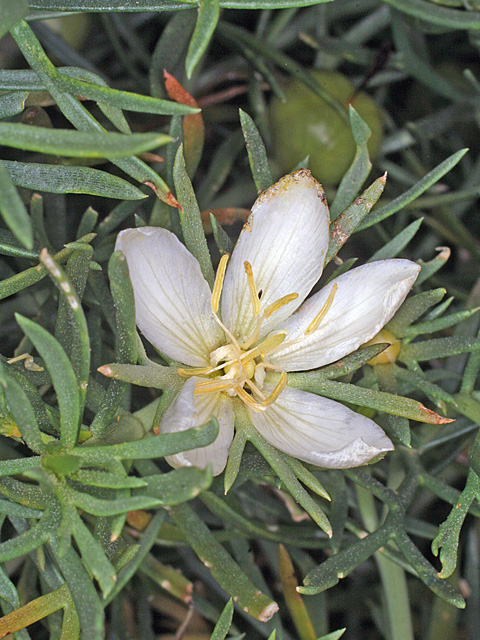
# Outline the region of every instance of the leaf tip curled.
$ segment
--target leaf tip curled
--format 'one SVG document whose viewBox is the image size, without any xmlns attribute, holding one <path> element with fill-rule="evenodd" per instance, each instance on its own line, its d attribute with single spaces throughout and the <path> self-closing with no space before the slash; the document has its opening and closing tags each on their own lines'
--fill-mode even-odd
<svg viewBox="0 0 480 640">
<path fill-rule="evenodd" d="M 266 622 L 271 619 L 276 612 L 278 612 L 279 608 L 279 607 L 276 602 L 272 602 L 266 606 L 259 614 L 258 616 L 258 620 L 262 622 Z"/>
<path fill-rule="evenodd" d="M 420 411 L 424 414 L 425 422 L 432 424 L 446 424 L 456 421 L 453 419 L 447 418 L 440 415 L 424 406 L 423 404 L 419 403 Z"/>
</svg>

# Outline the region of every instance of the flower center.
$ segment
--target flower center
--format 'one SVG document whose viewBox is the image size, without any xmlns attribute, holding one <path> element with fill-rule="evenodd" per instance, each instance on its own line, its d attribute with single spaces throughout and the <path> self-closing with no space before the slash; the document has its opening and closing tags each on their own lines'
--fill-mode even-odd
<svg viewBox="0 0 480 640">
<path fill-rule="evenodd" d="M 211 298 L 211 305 L 215 320 L 223 329 L 227 342 L 212 352 L 209 357 L 210 367 L 190 369 L 178 369 L 178 373 L 184 377 L 199 376 L 206 379 L 199 381 L 195 387 L 195 395 L 224 392 L 231 396 L 237 396 L 251 409 L 257 412 L 263 411 L 277 399 L 287 384 L 287 374 L 279 367 L 268 362 L 268 357 L 278 350 L 286 338 L 286 331 L 281 331 L 269 336 L 259 342 L 262 322 L 284 306 L 297 298 L 299 294 L 293 293 L 283 297 L 268 306 L 261 312 L 260 299 L 250 263 L 245 261 L 244 266 L 254 314 L 256 318 L 256 325 L 251 334 L 243 342 L 239 342 L 218 317 L 219 303 L 229 255 L 225 254 L 222 258 L 218 268 Z M 280 380 L 267 397 L 262 390 L 267 370 L 280 372 Z"/>
</svg>

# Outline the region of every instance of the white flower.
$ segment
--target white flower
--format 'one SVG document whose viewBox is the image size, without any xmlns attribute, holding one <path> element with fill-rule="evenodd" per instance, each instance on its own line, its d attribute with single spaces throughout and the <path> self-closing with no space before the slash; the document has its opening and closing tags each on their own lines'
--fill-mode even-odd
<svg viewBox="0 0 480 640">
<path fill-rule="evenodd" d="M 243 229 L 227 267 L 228 255 L 221 259 L 212 293 L 196 260 L 172 233 L 161 228 L 146 227 L 120 232 L 116 246 L 126 256 L 135 295 L 137 323 L 144 336 L 162 353 L 183 365 L 178 369 L 186 382 L 162 418 L 160 433 L 180 431 L 205 423 L 213 413 L 219 423 L 219 435 L 211 445 L 169 457 L 171 466 L 195 466 L 203 468 L 210 462 L 216 475 L 223 471 L 234 434 L 234 403 L 243 402 L 255 427 L 269 443 L 292 456 L 321 467 L 348 468 L 364 464 L 394 447 L 377 423 L 331 400 L 287 386 L 288 372 L 315 369 L 344 357 L 375 336 L 396 312 L 416 280 L 420 267 L 404 259 L 383 260 L 358 267 L 340 276 L 304 302 L 311 289 L 320 278 L 329 241 L 329 214 L 323 189 L 307 170 L 299 170 L 283 178 L 259 196 Z"/>
</svg>

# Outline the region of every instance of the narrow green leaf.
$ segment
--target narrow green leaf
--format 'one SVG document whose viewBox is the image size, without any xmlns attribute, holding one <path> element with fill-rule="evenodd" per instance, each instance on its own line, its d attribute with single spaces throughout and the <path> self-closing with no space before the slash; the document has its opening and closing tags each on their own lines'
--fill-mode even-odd
<svg viewBox="0 0 480 640">
<path fill-rule="evenodd" d="M 399 527 L 395 534 L 395 541 L 400 550 L 411 564 L 417 573 L 419 577 L 431 591 L 451 604 L 462 609 L 466 606 L 463 598 L 448 581 L 439 578 L 438 573 L 434 568 L 424 557 L 410 539 L 403 529 Z"/>
<path fill-rule="evenodd" d="M 100 586 L 104 598 L 110 594 L 116 583 L 116 573 L 114 568 L 105 554 L 102 547 L 89 530 L 75 510 L 75 525 L 73 529 L 73 536 L 78 546 L 83 562 L 87 568 L 97 580 Z"/>
<path fill-rule="evenodd" d="M 220 5 L 219 0 L 198 0 L 198 17 L 188 50 L 185 64 L 188 78 L 191 78 L 193 72 L 207 48 L 216 27 L 218 21 L 220 10 Z"/>
<path fill-rule="evenodd" d="M 24 109 L 26 100 L 28 96 L 28 92 L 15 91 L 9 92 L 0 95 L 0 119 L 7 118 L 20 114 Z"/>
<path fill-rule="evenodd" d="M 104 602 L 107 606 L 119 593 L 125 586 L 131 578 L 138 570 L 140 566 L 147 556 L 152 546 L 156 543 L 158 534 L 164 522 L 166 514 L 165 510 L 161 509 L 156 513 L 143 533 L 142 532 L 140 545 L 135 555 L 119 572 L 116 586 Z"/>
<path fill-rule="evenodd" d="M 31 0 L 30 5 L 34 9 L 45 10 L 111 12 L 112 8 L 111 0 Z M 307 7 L 320 2 L 316 0 L 220 0 L 220 7 L 236 9 L 285 9 L 295 7 Z M 134 5 L 122 3 L 114 6 L 116 11 L 140 12 L 147 11 L 170 11 L 184 9 L 190 6 L 195 7 L 198 0 L 136 0 Z M 319 0 L 323 3 L 330 0 Z"/>
<path fill-rule="evenodd" d="M 90 447 L 89 446 L 75 447 L 70 453 L 81 456 L 85 463 L 105 463 L 113 459 L 122 460 L 132 460 L 160 458 L 211 444 L 218 435 L 218 423 L 213 417 L 209 422 L 200 427 L 195 427 L 181 432 L 157 435 L 132 442 L 125 442 L 120 444 Z"/>
<path fill-rule="evenodd" d="M 0 176 L 3 171 L 15 185 L 34 190 L 52 193 L 81 193 L 125 200 L 139 200 L 148 197 L 137 188 L 121 178 L 99 170 L 86 167 L 80 167 L 60 166 L 51 164 L 29 163 L 2 160 L 0 164 Z M 31 249 L 32 243 L 27 245 L 27 241 L 19 237 L 13 226 L 9 226 L 26 247 Z M 25 236 L 27 232 L 23 230 L 22 232 Z"/>
<path fill-rule="evenodd" d="M 230 598 L 223 610 L 216 624 L 211 636 L 210 635 L 210 640 L 225 640 L 231 625 L 233 617 L 234 608 L 233 604 L 233 600 Z"/>
<path fill-rule="evenodd" d="M 368 262 L 372 262 L 378 260 L 389 259 L 398 256 L 408 244 L 418 231 L 424 218 L 420 218 L 410 224 L 380 249 L 372 255 Z"/>
<path fill-rule="evenodd" d="M 9 365 L 0 363 L 0 384 L 4 393 L 8 408 L 20 432 L 28 447 L 36 453 L 40 453 L 44 450 L 44 446 L 41 433 L 33 409 L 27 396 L 20 384 L 2 371 Z"/>
<path fill-rule="evenodd" d="M 218 222 L 215 217 L 211 212 L 210 214 L 210 221 L 216 245 L 221 255 L 227 253 L 231 254 L 233 250 L 234 246 L 233 242 Z"/>
<path fill-rule="evenodd" d="M 386 174 L 377 179 L 371 186 L 367 188 L 358 199 L 350 205 L 335 221 L 331 227 L 330 232 L 330 239 L 325 262 L 326 266 L 337 254 L 350 235 L 355 231 L 361 222 L 369 213 L 382 194 L 385 187 L 386 179 Z"/>
<path fill-rule="evenodd" d="M 4 298 L 15 294 L 27 287 L 40 281 L 47 275 L 47 271 L 41 264 L 25 270 L 0 282 L 0 300 Z M 53 257 L 59 263 L 65 262 L 75 249 L 71 245 L 67 244 L 64 248 Z M 81 239 L 82 242 L 91 242 L 96 234 L 91 234 Z"/>
<path fill-rule="evenodd" d="M 0 562 L 4 562 L 27 554 L 46 543 L 50 538 L 55 526 L 59 521 L 58 514 L 50 509 L 42 516 L 38 522 L 24 532 L 0 544 Z"/>
<path fill-rule="evenodd" d="M 9 174 L 4 165 L 0 161 L 0 212 L 5 222 L 10 229 L 23 246 L 29 249 L 33 249 L 33 232 L 30 218 L 16 189 Z"/>
<path fill-rule="evenodd" d="M 450 29 L 471 30 L 480 30 L 480 11 L 470 11 L 457 10 L 447 7 L 437 6 L 431 2 L 424 0 L 384 0 L 384 2 L 401 12 L 411 16 L 439 26 Z"/>
<path fill-rule="evenodd" d="M 400 308 L 390 322 L 385 327 L 398 338 L 402 338 L 407 327 L 409 326 L 424 314 L 429 309 L 440 302 L 445 295 L 446 291 L 443 287 L 438 289 L 427 291 L 408 298 Z"/>
<path fill-rule="evenodd" d="M 26 22 L 21 20 L 11 31 L 12 35 L 31 67 L 35 71 L 55 100 L 58 106 L 67 119 L 78 129 L 85 131 L 104 131 L 104 129 L 75 96 L 66 93 L 62 87 L 60 75 L 43 50 L 39 42 Z M 112 159 L 113 163 L 139 182 L 149 185 L 156 192 L 156 196 L 175 206 L 176 202 L 172 197 L 171 191 L 157 173 L 146 164 L 134 156 L 122 159 Z"/>
<path fill-rule="evenodd" d="M 102 604 L 90 576 L 73 547 L 69 547 L 63 555 L 58 554 L 58 542 L 53 538 L 50 545 L 57 563 L 64 577 L 69 589 L 75 606 L 70 615 L 77 614 L 80 622 L 81 632 L 81 637 L 90 640 L 104 640 L 105 636 L 104 619 L 104 613 Z M 71 640 L 78 638 L 78 636 L 66 637 L 65 640 Z M 68 627 L 73 629 L 75 624 Z"/>
<path fill-rule="evenodd" d="M 41 263 L 48 271 L 56 286 L 60 290 L 61 299 L 56 328 L 57 337 L 62 337 L 64 349 L 69 356 L 78 383 L 79 403 L 79 415 L 82 416 L 87 391 L 90 366 L 90 346 L 87 323 L 80 301 L 86 285 L 93 249 L 89 244 L 80 243 L 81 249 L 74 252 L 69 259 L 67 267 L 74 282 L 72 283 L 63 270 L 48 253 L 46 249 L 42 250 L 40 256 Z"/>
<path fill-rule="evenodd" d="M 468 309 L 433 320 L 426 321 L 411 325 L 404 330 L 404 337 L 410 339 L 423 334 L 436 332 L 454 326 L 467 319 L 479 311 L 479 308 L 475 308 L 471 309 Z"/>
<path fill-rule="evenodd" d="M 61 346 L 52 335 L 39 325 L 16 313 L 16 318 L 19 325 L 32 342 L 45 363 L 52 380 L 57 396 L 60 413 L 61 437 L 62 444 L 67 448 L 73 447 L 76 443 L 80 419 L 80 404 L 78 384 L 76 377 L 69 360 Z"/>
<path fill-rule="evenodd" d="M 400 360 L 405 362 L 414 361 L 425 361 L 437 358 L 443 358 L 454 355 L 480 350 L 480 339 L 474 338 L 452 337 L 447 337 L 423 341 L 409 344 L 402 346 L 399 356 Z"/>
<path fill-rule="evenodd" d="M 156 498 L 141 496 L 108 500 L 95 497 L 86 493 L 74 490 L 70 487 L 66 487 L 66 494 L 69 500 L 79 508 L 86 512 L 96 516 L 113 516 L 134 510 L 155 508 L 160 505 L 160 501 Z"/>
<path fill-rule="evenodd" d="M 203 275 L 212 288 L 214 279 L 214 274 L 210 255 L 204 233 L 199 208 L 192 185 L 186 170 L 185 160 L 183 154 L 183 148 L 181 145 L 176 154 L 173 170 L 173 176 L 177 197 L 182 207 L 179 212 L 182 229 L 186 247 L 199 262 Z"/>
<path fill-rule="evenodd" d="M 463 149 L 454 153 L 432 170 L 411 188 L 388 204 L 378 209 L 365 221 L 359 226 L 359 230 L 365 229 L 385 219 L 404 208 L 408 204 L 412 202 L 433 185 L 437 182 L 457 164 L 463 157 L 467 153 L 468 149 Z"/>
<path fill-rule="evenodd" d="M 169 473 L 143 477 L 143 481 L 147 484 L 147 487 L 136 492 L 135 495 L 149 496 L 157 498 L 162 506 L 170 506 L 191 500 L 211 485 L 213 477 L 210 469 L 201 470 L 196 468 L 184 468 L 171 471 Z"/>
<path fill-rule="evenodd" d="M 256 187 L 259 193 L 268 188 L 273 182 L 271 173 L 264 144 L 259 132 L 253 120 L 249 114 L 240 109 L 239 112 L 241 125 L 247 149 L 250 166 Z"/>
<path fill-rule="evenodd" d="M 17 459 L 5 460 L 0 461 L 0 477 L 5 476 L 16 475 L 24 473 L 26 471 L 33 469 L 39 469 L 41 466 L 41 456 L 36 457 L 20 458 Z"/>
<path fill-rule="evenodd" d="M 171 507 L 170 515 L 202 562 L 209 568 L 213 576 L 224 590 L 235 599 L 238 605 L 252 616 L 263 622 L 269 620 L 278 609 L 277 605 L 266 595 L 257 589 L 224 548 L 216 539 L 203 521 L 187 503 Z"/>
<path fill-rule="evenodd" d="M 306 595 L 313 595 L 326 590 L 338 584 L 339 580 L 345 577 L 377 551 L 381 547 L 385 545 L 390 536 L 390 532 L 383 528 L 377 530 L 358 541 L 352 544 L 346 549 L 333 556 L 308 573 L 304 580 L 304 586 L 298 588 L 299 592 Z"/>
<path fill-rule="evenodd" d="M 16 123 L 0 123 L 0 144 L 8 147 L 50 154 L 83 158 L 91 157 L 96 158 L 120 158 L 145 152 L 166 144 L 172 140 L 169 136 L 162 134 L 137 134 L 125 135 L 121 133 L 109 132 L 86 132 L 63 129 L 55 129 Z"/>
<path fill-rule="evenodd" d="M 367 124 L 350 103 L 349 110 L 350 125 L 356 146 L 356 152 L 352 163 L 347 172 L 342 179 L 333 202 L 330 209 L 331 219 L 333 221 L 350 205 L 363 185 L 371 170 L 372 165 L 369 156 L 367 145 L 371 132 Z"/>
<path fill-rule="evenodd" d="M 471 504 L 477 497 L 480 490 L 480 480 L 478 476 L 474 471 L 470 470 L 468 474 L 467 482 L 456 503 L 450 512 L 447 518 L 440 526 L 437 534 L 432 543 L 432 552 L 437 557 L 440 551 L 440 560 L 442 564 L 442 570 L 440 574 L 441 578 L 447 578 L 452 575 L 456 567 L 460 533 Z"/>
<path fill-rule="evenodd" d="M 101 471 L 82 469 L 68 475 L 74 481 L 90 486 L 94 486 L 115 489 L 132 489 L 146 487 L 148 484 L 145 479 Z"/>
<path fill-rule="evenodd" d="M 29 5 L 27 0 L 17 0 L 13 2 L 10 0 L 0 0 L 0 38 L 2 38 L 11 28 L 13 26 L 27 14 L 29 10 Z"/>
<path fill-rule="evenodd" d="M 289 385 L 307 391 L 319 394 L 323 396 L 361 406 L 367 407 L 394 415 L 402 416 L 413 420 L 435 424 L 449 422 L 451 421 L 440 416 L 413 399 L 342 382 L 326 380 L 315 373 L 289 373 Z"/>
</svg>

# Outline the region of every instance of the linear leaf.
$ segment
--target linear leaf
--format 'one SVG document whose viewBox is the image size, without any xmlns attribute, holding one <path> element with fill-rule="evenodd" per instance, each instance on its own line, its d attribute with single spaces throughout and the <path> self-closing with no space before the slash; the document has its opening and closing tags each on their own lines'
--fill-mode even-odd
<svg viewBox="0 0 480 640">
<path fill-rule="evenodd" d="M 412 202 L 434 184 L 437 182 L 457 164 L 467 152 L 467 148 L 456 152 L 450 156 L 431 171 L 407 191 L 388 204 L 378 209 L 365 221 L 359 226 L 359 230 L 365 229 L 385 219 L 404 208 L 408 204 Z"/>
<path fill-rule="evenodd" d="M 192 185 L 187 173 L 183 152 L 183 148 L 181 145 L 176 154 L 173 170 L 173 175 L 177 197 L 182 207 L 179 211 L 181 224 L 186 247 L 199 262 L 203 274 L 209 285 L 213 286 L 214 278 L 214 274 L 210 255 L 206 241 L 198 205 Z"/>
<path fill-rule="evenodd" d="M 239 112 L 241 125 L 247 149 L 250 166 L 256 187 L 258 192 L 265 191 L 273 182 L 271 173 L 264 144 L 259 132 L 253 120 L 249 114 L 240 109 Z"/>
<path fill-rule="evenodd" d="M 21 113 L 24 109 L 26 100 L 28 96 L 28 92 L 17 91 L 13 91 L 0 95 L 0 119 L 11 117 Z"/>
<path fill-rule="evenodd" d="M 34 190 L 52 193 L 81 193 L 125 200 L 139 200 L 148 197 L 137 188 L 121 178 L 99 170 L 87 167 L 74 167 L 35 163 L 27 163 L 2 160 L 0 164 L 15 185 Z"/>
<path fill-rule="evenodd" d="M 35 35 L 25 21 L 20 21 L 10 32 L 32 68 L 43 82 L 64 115 L 77 129 L 85 131 L 104 131 L 104 129 L 75 96 L 66 93 L 61 85 L 61 79 L 57 70 L 46 55 Z M 176 207 L 177 203 L 173 197 L 169 188 L 156 172 L 135 156 L 120 159 L 112 159 L 113 163 L 139 182 L 150 185 L 159 198 Z"/>
<path fill-rule="evenodd" d="M 355 231 L 362 221 L 369 213 L 382 194 L 385 187 L 386 179 L 386 173 L 373 183 L 337 218 L 331 227 L 330 232 L 330 240 L 325 261 L 325 265 L 329 263 L 337 254 L 350 235 Z"/>
<path fill-rule="evenodd" d="M 237 601 L 238 605 L 252 616 L 264 622 L 270 619 L 274 613 L 278 610 L 278 606 L 266 595 L 257 589 L 224 548 L 216 539 L 210 530 L 203 521 L 191 508 L 187 503 L 171 507 L 170 515 L 198 556 L 210 570 L 213 576 L 223 588 Z"/>
<path fill-rule="evenodd" d="M 220 10 L 219 0 L 198 0 L 198 6 L 199 10 L 196 25 L 190 43 L 188 50 L 185 64 L 188 78 L 191 78 L 193 72 L 207 48 L 211 38 L 214 32 L 218 21 Z"/>
<path fill-rule="evenodd" d="M 202 470 L 194 468 L 184 468 L 168 472 L 170 473 L 142 477 L 148 486 L 144 489 L 139 490 L 135 495 L 146 495 L 158 498 L 162 506 L 169 506 L 187 501 L 192 499 L 209 487 L 212 481 L 212 475 L 209 469 Z"/>
<path fill-rule="evenodd" d="M 114 132 L 86 132 L 64 129 L 56 129 L 16 123 L 0 123 L 0 144 L 19 149 L 57 155 L 84 158 L 88 157 L 101 158 L 119 158 L 131 155 L 136 155 L 166 144 L 171 141 L 170 137 L 164 134 L 136 134 L 126 135 Z"/>
<path fill-rule="evenodd" d="M 70 487 L 66 487 L 66 492 L 68 499 L 72 501 L 76 506 L 86 512 L 96 516 L 112 516 L 128 512 L 133 510 L 153 508 L 160 505 L 160 501 L 155 498 L 143 496 L 115 499 L 100 499 L 86 493 L 74 490 Z"/>
<path fill-rule="evenodd" d="M 314 373 L 291 373 L 289 377 L 289 385 L 337 400 L 359 405 L 422 422 L 437 424 L 451 422 L 451 420 L 442 417 L 415 400 L 385 392 L 361 387 L 356 385 L 324 379 Z"/>
<path fill-rule="evenodd" d="M 0 384 L 2 387 L 8 407 L 17 427 L 21 433 L 23 438 L 30 449 L 38 454 L 44 450 L 44 446 L 41 433 L 33 409 L 25 392 L 19 383 L 4 373 L 3 371 L 8 365 L 0 363 Z"/>
<path fill-rule="evenodd" d="M 195 427 L 181 432 L 165 434 L 149 437 L 137 441 L 105 446 L 98 446 L 92 447 L 86 446 L 74 448 L 71 453 L 82 457 L 85 462 L 98 463 L 108 462 L 114 459 L 122 460 L 141 459 L 149 459 L 163 457 L 210 444 L 214 441 L 218 433 L 218 423 L 213 417 L 209 422 L 200 427 Z"/>
<path fill-rule="evenodd" d="M 372 166 L 369 156 L 367 145 L 371 132 L 369 127 L 350 103 L 349 108 L 350 125 L 356 146 L 356 152 L 351 165 L 342 179 L 331 207 L 331 220 L 334 221 L 352 202 L 363 185 L 371 170 Z"/>
<path fill-rule="evenodd" d="M 39 325 L 16 313 L 16 318 L 19 325 L 32 342 L 45 363 L 52 380 L 57 396 L 60 414 L 61 442 L 65 447 L 70 448 L 76 444 L 80 419 L 80 404 L 78 384 L 75 374 L 66 354 L 62 347 L 49 332 Z"/>
<path fill-rule="evenodd" d="M 422 224 L 423 218 L 420 218 L 410 224 L 380 249 L 372 255 L 368 262 L 372 262 L 378 260 L 388 259 L 396 257 L 408 244 L 415 235 Z"/>
<path fill-rule="evenodd" d="M 6 224 L 23 246 L 29 249 L 33 249 L 33 232 L 30 218 L 9 174 L 9 173 L 0 161 L 0 212 Z"/>
</svg>

